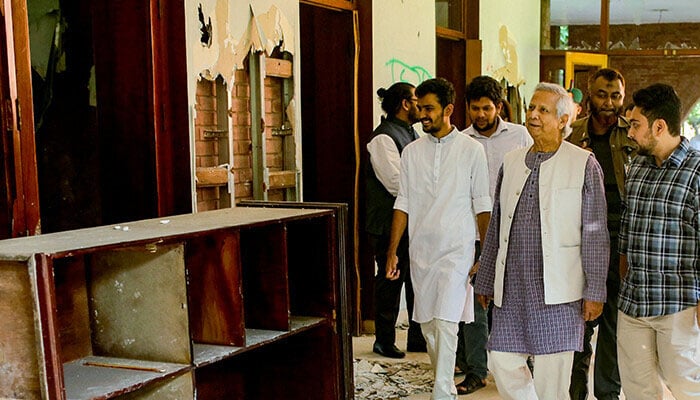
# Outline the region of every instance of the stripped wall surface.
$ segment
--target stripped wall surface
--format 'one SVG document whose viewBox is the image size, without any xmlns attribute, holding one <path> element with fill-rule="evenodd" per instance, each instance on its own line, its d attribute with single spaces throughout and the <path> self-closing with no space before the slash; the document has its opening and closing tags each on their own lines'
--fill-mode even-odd
<svg viewBox="0 0 700 400">
<path fill-rule="evenodd" d="M 248 3 L 239 3 L 221 0 L 186 1 L 188 56 L 188 89 L 190 101 L 191 142 L 193 150 L 192 168 L 197 174 L 192 178 L 193 202 L 197 210 L 219 208 L 233 204 L 237 201 L 258 198 L 273 200 L 298 200 L 297 173 L 301 171 L 300 116 L 294 111 L 298 109 L 299 63 L 294 61 L 299 53 L 297 38 L 299 17 L 298 1 L 252 1 Z M 229 129 L 228 161 L 203 133 L 212 129 L 218 130 Z M 221 176 L 220 171 L 211 169 L 223 164 L 233 176 L 229 176 L 231 195 L 226 194 L 228 187 L 214 184 L 202 187 L 201 182 L 208 176 Z M 264 62 L 273 58 L 289 60 L 290 72 L 282 74 L 278 71 L 268 71 L 271 64 Z M 263 181 L 263 193 L 256 193 L 256 173 Z M 214 83 L 218 76 L 223 81 L 226 93 Z M 225 95 L 225 103 L 210 98 Z M 229 203 L 223 200 L 225 196 L 233 197 Z M 260 61 L 251 62 L 251 53 Z M 227 110 L 223 114 L 219 108 L 227 105 Z M 254 155 L 256 151 L 260 153 L 259 158 Z"/>
</svg>

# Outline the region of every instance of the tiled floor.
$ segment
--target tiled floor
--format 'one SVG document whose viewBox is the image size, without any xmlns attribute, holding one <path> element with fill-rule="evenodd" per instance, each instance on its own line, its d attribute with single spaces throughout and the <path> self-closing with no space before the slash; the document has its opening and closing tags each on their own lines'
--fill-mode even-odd
<svg viewBox="0 0 700 400">
<path fill-rule="evenodd" d="M 355 359 L 380 360 L 390 360 L 372 352 L 372 348 L 374 340 L 374 335 L 363 335 L 362 337 L 353 337 L 353 354 Z M 459 399 L 472 400 L 500 400 L 501 398 L 498 394 L 493 378 L 489 376 L 488 383 L 486 387 L 472 394 L 459 396 Z M 402 361 L 412 361 L 424 363 L 429 363 L 429 358 L 427 353 L 412 353 L 408 352 Z M 406 335 L 407 331 L 399 329 L 397 332 L 397 344 L 403 351 L 406 341 Z M 416 394 L 402 398 L 409 400 L 430 400 L 430 393 L 424 393 L 422 394 Z M 666 391 L 663 400 L 674 400 L 670 392 Z M 455 380 L 456 383 L 462 382 L 463 376 L 458 376 Z M 588 399 L 594 399 L 591 393 Z M 620 400 L 624 400 L 624 395 L 622 395 Z M 592 378 L 588 382 L 592 382 Z M 592 393 L 592 389 L 588 391 Z"/>
</svg>

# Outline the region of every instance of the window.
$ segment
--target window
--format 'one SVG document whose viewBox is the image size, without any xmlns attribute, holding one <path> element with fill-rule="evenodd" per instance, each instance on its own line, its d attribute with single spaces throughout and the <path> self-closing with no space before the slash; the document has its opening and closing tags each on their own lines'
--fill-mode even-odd
<svg viewBox="0 0 700 400">
<path fill-rule="evenodd" d="M 464 12 L 463 0 L 436 0 L 435 4 L 436 6 L 436 26 L 459 32 L 464 32 L 463 21 L 463 10 Z"/>
<path fill-rule="evenodd" d="M 600 3 L 591 1 L 583 2 L 574 2 L 563 0 L 542 1 L 543 12 L 542 27 L 544 35 L 549 34 L 549 40 L 543 39 L 541 45 L 543 49 L 572 50 L 580 50 L 587 51 L 600 49 Z"/>
</svg>

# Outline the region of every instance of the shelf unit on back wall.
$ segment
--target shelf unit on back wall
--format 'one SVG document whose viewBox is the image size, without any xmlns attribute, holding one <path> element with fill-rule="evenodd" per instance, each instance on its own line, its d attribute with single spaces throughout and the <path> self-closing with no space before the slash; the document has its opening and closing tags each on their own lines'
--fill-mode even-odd
<svg viewBox="0 0 700 400">
<path fill-rule="evenodd" d="M 0 342 L 0 398 L 53 399 L 294 399 L 352 399 L 352 353 L 346 322 L 344 257 L 338 249 L 345 234 L 346 206 L 296 203 L 290 208 L 241 207 L 0 241 Z"/>
</svg>

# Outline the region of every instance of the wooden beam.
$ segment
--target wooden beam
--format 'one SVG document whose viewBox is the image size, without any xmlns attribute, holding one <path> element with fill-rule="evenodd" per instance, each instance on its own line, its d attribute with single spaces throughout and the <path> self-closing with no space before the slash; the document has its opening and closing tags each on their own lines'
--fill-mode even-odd
<svg viewBox="0 0 700 400">
<path fill-rule="evenodd" d="M 479 39 L 479 0 L 465 0 L 465 29 L 466 39 Z"/>
<path fill-rule="evenodd" d="M 228 172 L 229 172 L 226 168 L 216 167 L 196 167 L 196 173 L 197 187 L 214 186 L 220 186 L 227 185 L 228 181 Z"/>
<path fill-rule="evenodd" d="M 266 76 L 276 77 L 283 78 L 291 78 L 293 74 L 292 62 L 287 60 L 280 59 L 274 58 L 265 58 L 265 70 Z"/>
<path fill-rule="evenodd" d="M 601 0 L 601 18 L 600 22 L 601 30 L 600 29 L 601 38 L 600 36 L 601 45 L 600 47 L 601 51 L 608 51 L 609 33 L 609 27 L 610 5 L 610 0 Z"/>
<path fill-rule="evenodd" d="M 481 75 L 482 59 L 481 57 L 482 53 L 482 44 L 481 40 L 475 39 L 466 40 L 466 78 L 468 83 L 474 78 Z"/>
<path fill-rule="evenodd" d="M 354 0 L 300 0 L 300 4 L 307 4 L 317 6 L 334 10 L 350 10 L 350 11 L 355 9 Z"/>
<path fill-rule="evenodd" d="M 17 196 L 16 212 L 13 216 L 15 221 L 13 225 L 13 236 L 35 235 L 41 233 L 40 224 L 40 216 L 34 118 L 31 79 L 31 64 L 29 48 L 29 36 L 27 2 L 18 0 L 12 0 L 12 23 L 17 96 L 15 105 L 19 108 L 17 117 L 20 123 L 15 125 L 16 130 L 14 135 L 16 154 L 15 163 L 16 169 L 15 173 Z"/>
<path fill-rule="evenodd" d="M 274 172 L 269 172 L 269 189 L 291 188 L 296 186 L 296 171 L 278 171 Z"/>
<path fill-rule="evenodd" d="M 551 41 L 551 0 L 541 0 L 540 7 L 541 5 L 540 40 L 540 49 L 549 49 L 553 48 Z"/>
</svg>

